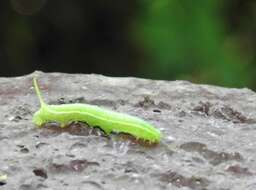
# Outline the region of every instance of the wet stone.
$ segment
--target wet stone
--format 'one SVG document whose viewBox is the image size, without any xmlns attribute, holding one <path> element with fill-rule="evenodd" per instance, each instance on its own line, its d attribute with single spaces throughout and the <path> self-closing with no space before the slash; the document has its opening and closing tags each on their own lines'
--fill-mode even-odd
<svg viewBox="0 0 256 190">
<path fill-rule="evenodd" d="M 175 189 L 190 190 L 255 190 L 256 150 L 254 152 L 256 131 L 256 93 L 248 89 L 225 88 L 216 86 L 195 84 L 184 81 L 161 81 L 141 79 L 130 77 L 116 78 L 93 74 L 75 74 L 35 72 L 25 76 L 9 78 L 0 77 L 0 120 L 0 189 L 38 190 L 63 189 L 74 189 L 111 190 L 115 189 L 132 190 L 136 189 L 159 190 Z M 154 145 L 118 130 L 111 134 L 106 135 L 99 126 L 89 126 L 85 123 L 77 121 L 72 121 L 62 128 L 59 123 L 52 122 L 46 123 L 40 128 L 35 126 L 32 121 L 33 114 L 38 110 L 40 105 L 31 82 L 36 75 L 44 101 L 49 104 L 87 103 L 96 105 L 110 110 L 133 115 L 148 121 L 162 132 L 161 142 Z M 122 125 L 118 126 L 122 130 Z"/>
</svg>

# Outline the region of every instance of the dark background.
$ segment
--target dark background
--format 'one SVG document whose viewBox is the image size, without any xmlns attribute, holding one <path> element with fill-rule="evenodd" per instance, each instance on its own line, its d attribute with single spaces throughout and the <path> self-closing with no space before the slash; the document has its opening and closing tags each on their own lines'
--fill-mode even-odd
<svg viewBox="0 0 256 190">
<path fill-rule="evenodd" d="M 189 80 L 193 82 L 214 84 L 231 87 L 248 87 L 256 90 L 256 0 L 198 0 L 194 1 L 188 0 L 99 0 L 92 1 L 80 0 L 73 1 L 69 0 L 56 1 L 48 0 L 2 0 L 0 4 L 0 61 L 1 65 L 0 76 L 15 76 L 27 74 L 37 70 L 42 70 L 46 72 L 91 73 L 98 73 L 113 76 L 133 76 L 157 79 L 174 80 L 178 79 Z"/>
</svg>

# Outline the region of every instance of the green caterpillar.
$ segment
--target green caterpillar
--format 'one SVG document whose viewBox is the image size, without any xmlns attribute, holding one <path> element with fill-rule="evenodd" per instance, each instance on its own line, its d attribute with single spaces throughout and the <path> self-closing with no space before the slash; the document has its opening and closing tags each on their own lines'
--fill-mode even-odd
<svg viewBox="0 0 256 190">
<path fill-rule="evenodd" d="M 106 134 L 110 134 L 111 132 L 120 133 L 126 133 L 133 136 L 137 139 L 147 141 L 151 143 L 159 143 L 161 136 L 161 132 L 152 125 L 145 121 L 137 117 L 112 111 L 107 110 L 94 105 L 85 104 L 77 103 L 71 104 L 53 105 L 49 105 L 44 102 L 41 95 L 36 79 L 34 77 L 33 82 L 35 90 L 40 102 L 41 107 L 33 116 L 33 123 L 40 127 L 44 124 L 50 122 L 59 122 L 62 128 L 68 125 L 68 123 L 77 121 L 80 122 L 86 122 L 89 126 L 94 127 L 100 127 Z"/>
</svg>

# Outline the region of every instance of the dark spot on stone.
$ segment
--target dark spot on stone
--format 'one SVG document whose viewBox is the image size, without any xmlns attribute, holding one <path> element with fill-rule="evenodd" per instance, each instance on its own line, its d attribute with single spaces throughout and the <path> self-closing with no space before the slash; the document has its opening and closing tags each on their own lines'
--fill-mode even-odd
<svg viewBox="0 0 256 190">
<path fill-rule="evenodd" d="M 67 102 L 66 103 L 65 98 L 61 97 L 62 98 L 57 99 L 57 104 L 66 104 Z M 50 104 L 56 104 L 56 102 L 50 102 Z"/>
<path fill-rule="evenodd" d="M 23 119 L 22 116 L 18 115 L 17 115 L 11 120 L 17 122 Z"/>
<path fill-rule="evenodd" d="M 0 186 L 2 186 L 6 185 L 6 182 L 4 181 L 0 181 Z"/>
<path fill-rule="evenodd" d="M 22 184 L 19 189 L 20 190 L 33 190 L 33 186 L 29 184 Z"/>
<path fill-rule="evenodd" d="M 102 184 L 106 184 L 106 182 L 105 181 L 101 181 Z"/>
<path fill-rule="evenodd" d="M 68 157 L 73 158 L 76 156 L 73 154 L 64 154 Z"/>
<path fill-rule="evenodd" d="M 232 165 L 230 166 L 225 170 L 235 175 L 242 176 L 250 176 L 254 174 L 248 170 L 250 169 L 242 167 L 239 165 Z"/>
<path fill-rule="evenodd" d="M 186 112 L 185 111 L 181 111 L 176 115 L 179 117 L 185 117 L 186 116 Z"/>
<path fill-rule="evenodd" d="M 153 109 L 155 110 L 159 110 L 159 111 L 155 111 L 155 112 L 159 112 L 161 109 L 167 109 L 167 110 L 171 109 L 171 106 L 167 103 L 161 101 L 156 105 L 154 101 L 155 100 L 152 100 L 149 96 L 145 96 L 143 100 L 138 102 L 139 103 L 135 104 L 135 107 L 142 107 L 146 109 L 150 108 L 151 107 L 155 107 L 159 109 Z"/>
<path fill-rule="evenodd" d="M 165 109 L 170 110 L 171 109 L 171 105 L 169 105 L 169 104 L 162 101 L 160 101 L 157 106 L 159 109 Z"/>
<path fill-rule="evenodd" d="M 55 151 L 59 151 L 59 149 L 57 148 L 52 149 Z"/>
<path fill-rule="evenodd" d="M 72 160 L 69 164 L 69 169 L 70 167 L 73 171 L 80 172 L 82 171 L 90 165 L 100 166 L 99 165 L 99 163 L 95 162 L 89 162 L 86 160 Z"/>
<path fill-rule="evenodd" d="M 237 152 L 231 153 L 222 152 L 218 153 L 212 151 L 212 154 L 209 154 L 203 157 L 210 159 L 209 160 L 212 165 L 217 165 L 224 162 L 232 160 L 240 161 L 243 160 L 242 156 L 238 153 Z M 206 151 L 206 155 L 209 152 L 211 151 Z"/>
<path fill-rule="evenodd" d="M 85 98 L 83 97 L 77 97 L 77 98 L 69 100 L 69 103 L 85 103 Z"/>
<path fill-rule="evenodd" d="M 119 104 L 121 105 L 125 105 L 127 102 L 126 101 L 121 99 L 122 100 L 118 100 Z"/>
<path fill-rule="evenodd" d="M 29 149 L 24 146 L 26 145 L 15 145 L 20 148 L 20 152 L 24 153 L 28 153 L 29 151 Z"/>
<path fill-rule="evenodd" d="M 47 179 L 48 176 L 47 175 L 46 169 L 45 171 L 43 168 L 36 168 L 38 169 L 34 169 L 33 172 L 36 176 L 39 176 L 43 178 Z"/>
<path fill-rule="evenodd" d="M 252 124 L 250 123 L 255 123 L 256 121 L 255 119 L 248 118 L 238 111 L 234 109 L 227 105 L 221 105 L 223 106 L 215 105 L 214 105 L 208 102 L 202 102 L 200 101 L 198 106 L 194 107 L 193 110 L 196 113 L 204 114 L 207 116 L 212 116 L 216 118 L 216 119 L 220 119 L 233 122 L 234 123 L 247 123 Z"/>
<path fill-rule="evenodd" d="M 29 151 L 29 149 L 25 147 L 23 148 L 22 149 L 21 147 L 20 152 L 24 153 L 28 153 Z"/>
<path fill-rule="evenodd" d="M 9 122 L 10 121 L 18 122 L 23 119 L 22 116 L 18 115 L 14 115 L 12 114 L 9 116 L 8 114 L 3 117 L 8 118 Z"/>
<path fill-rule="evenodd" d="M 48 186 L 40 183 L 40 185 L 39 183 L 36 187 L 37 190 L 44 189 L 48 189 Z"/>
<path fill-rule="evenodd" d="M 198 157 L 192 157 L 192 160 L 198 163 L 201 163 L 202 164 L 206 162 L 202 159 Z"/>
<path fill-rule="evenodd" d="M 21 105 L 16 107 L 12 110 L 11 111 L 11 115 L 15 116 L 10 120 L 12 121 L 19 122 L 17 121 L 24 120 L 28 120 L 27 116 L 30 115 L 32 115 L 32 111 L 28 108 L 30 106 L 26 104 L 25 105 Z"/>
<path fill-rule="evenodd" d="M 68 98 L 60 97 L 62 98 L 58 98 L 57 101 L 50 101 L 49 104 L 52 105 L 50 104 L 57 105 L 65 104 L 78 103 L 85 103 L 85 101 L 84 97 L 79 97 L 71 99 L 66 99 Z"/>
<path fill-rule="evenodd" d="M 217 109 L 213 112 L 213 116 L 217 117 L 215 118 L 220 118 L 224 120 L 231 121 L 234 123 L 254 123 L 256 122 L 252 119 L 250 119 L 245 116 L 241 113 L 226 105 L 222 107 L 218 109 Z"/>
<path fill-rule="evenodd" d="M 205 114 L 208 116 L 209 115 L 210 107 L 213 105 L 211 103 L 207 102 L 202 102 L 200 101 L 198 106 L 194 107 L 193 110 L 194 111 Z"/>
<path fill-rule="evenodd" d="M 201 152 L 206 150 L 207 148 L 208 147 L 204 144 L 199 142 L 187 142 L 189 143 L 185 143 L 181 145 L 180 146 L 181 149 L 185 150 L 191 152 L 189 151 Z"/>
<path fill-rule="evenodd" d="M 78 148 L 86 148 L 87 146 L 87 144 L 78 142 L 76 143 L 74 143 L 70 148 L 70 150 Z"/>
<path fill-rule="evenodd" d="M 130 168 L 126 168 L 124 171 L 124 173 L 130 173 L 134 171 Z"/>
<path fill-rule="evenodd" d="M 99 163 L 97 162 L 88 162 L 88 161 L 84 159 L 85 160 L 73 160 L 66 164 L 60 164 L 54 163 L 50 164 L 49 169 L 54 173 L 59 173 L 76 172 L 81 172 L 90 165 L 99 166 Z"/>
<path fill-rule="evenodd" d="M 83 181 L 82 184 L 91 184 L 89 185 L 94 186 L 93 190 L 95 188 L 103 190 L 104 188 L 98 183 L 94 181 L 93 181 L 85 180 L 87 181 Z"/>
<path fill-rule="evenodd" d="M 42 147 L 48 145 L 48 143 L 40 142 L 38 142 L 38 144 L 37 142 L 35 146 L 37 149 Z"/>
<path fill-rule="evenodd" d="M 161 113 L 161 110 L 157 109 L 153 109 L 153 112 L 160 113 Z"/>
<path fill-rule="evenodd" d="M 138 107 L 148 108 L 154 106 L 152 107 L 156 106 L 154 100 L 150 99 L 150 97 L 149 96 L 145 96 L 143 100 L 138 102 L 135 106 Z"/>
<path fill-rule="evenodd" d="M 191 176 L 193 177 L 186 177 L 182 175 L 177 173 L 177 172 L 170 170 L 165 173 L 161 174 L 160 175 L 160 181 L 167 183 L 170 183 L 180 188 L 183 187 L 188 187 L 192 189 L 201 190 L 205 190 L 206 188 L 209 184 L 209 180 L 205 178 L 201 177 Z"/>
<path fill-rule="evenodd" d="M 50 164 L 49 168 L 52 173 L 65 173 L 69 171 L 70 170 L 67 165 L 63 164 L 51 163 L 53 164 Z"/>
<path fill-rule="evenodd" d="M 74 171 L 80 172 L 84 170 L 88 165 L 88 162 L 85 160 L 73 160 L 72 162 L 71 160 L 69 167 Z"/>
<path fill-rule="evenodd" d="M 213 165 L 217 165 L 224 162 L 232 160 L 240 161 L 244 159 L 243 158 L 238 152 L 231 153 L 221 152 L 216 152 L 208 149 L 206 145 L 202 143 L 198 142 L 189 142 L 181 145 L 180 144 L 180 148 L 186 151 L 191 152 L 196 152 L 200 154 L 202 156 L 209 161 L 209 163 Z"/>
<path fill-rule="evenodd" d="M 24 145 L 15 145 L 20 148 L 24 148 L 26 146 Z"/>
<path fill-rule="evenodd" d="M 121 167 L 125 168 L 124 171 L 124 173 L 138 173 L 138 170 L 139 166 L 135 165 L 133 162 L 129 161 L 127 163 L 123 164 L 123 166 Z"/>
</svg>

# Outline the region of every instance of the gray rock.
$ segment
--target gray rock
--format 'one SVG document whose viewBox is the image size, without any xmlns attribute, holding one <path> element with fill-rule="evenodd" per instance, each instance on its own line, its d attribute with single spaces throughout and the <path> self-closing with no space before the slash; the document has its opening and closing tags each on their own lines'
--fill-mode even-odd
<svg viewBox="0 0 256 190">
<path fill-rule="evenodd" d="M 37 189 L 44 190 L 57 189 L 128 190 L 132 189 L 151 190 L 177 189 L 220 190 L 256 190 L 256 140 L 256 94 L 248 89 L 235 89 L 206 85 L 193 84 L 186 81 L 158 81 L 134 78 L 116 78 L 97 75 L 50 73 L 36 72 L 26 76 L 11 78 L 0 78 L 0 115 L 1 119 L 0 128 L 0 175 L 7 174 L 8 178 L 5 182 L 0 181 L 0 189 L 20 189 L 24 190 Z M 32 76 L 37 76 L 42 93 L 46 102 L 53 104 L 71 103 L 75 102 L 95 104 L 113 110 L 137 116 L 149 121 L 162 131 L 163 137 L 160 145 L 149 147 L 121 137 L 117 135 L 105 136 L 101 129 L 90 129 L 86 124 L 74 123 L 69 128 L 60 129 L 57 124 L 49 124 L 43 128 L 36 128 L 31 121 L 33 113 L 39 109 L 39 103 L 32 86 Z"/>
</svg>

